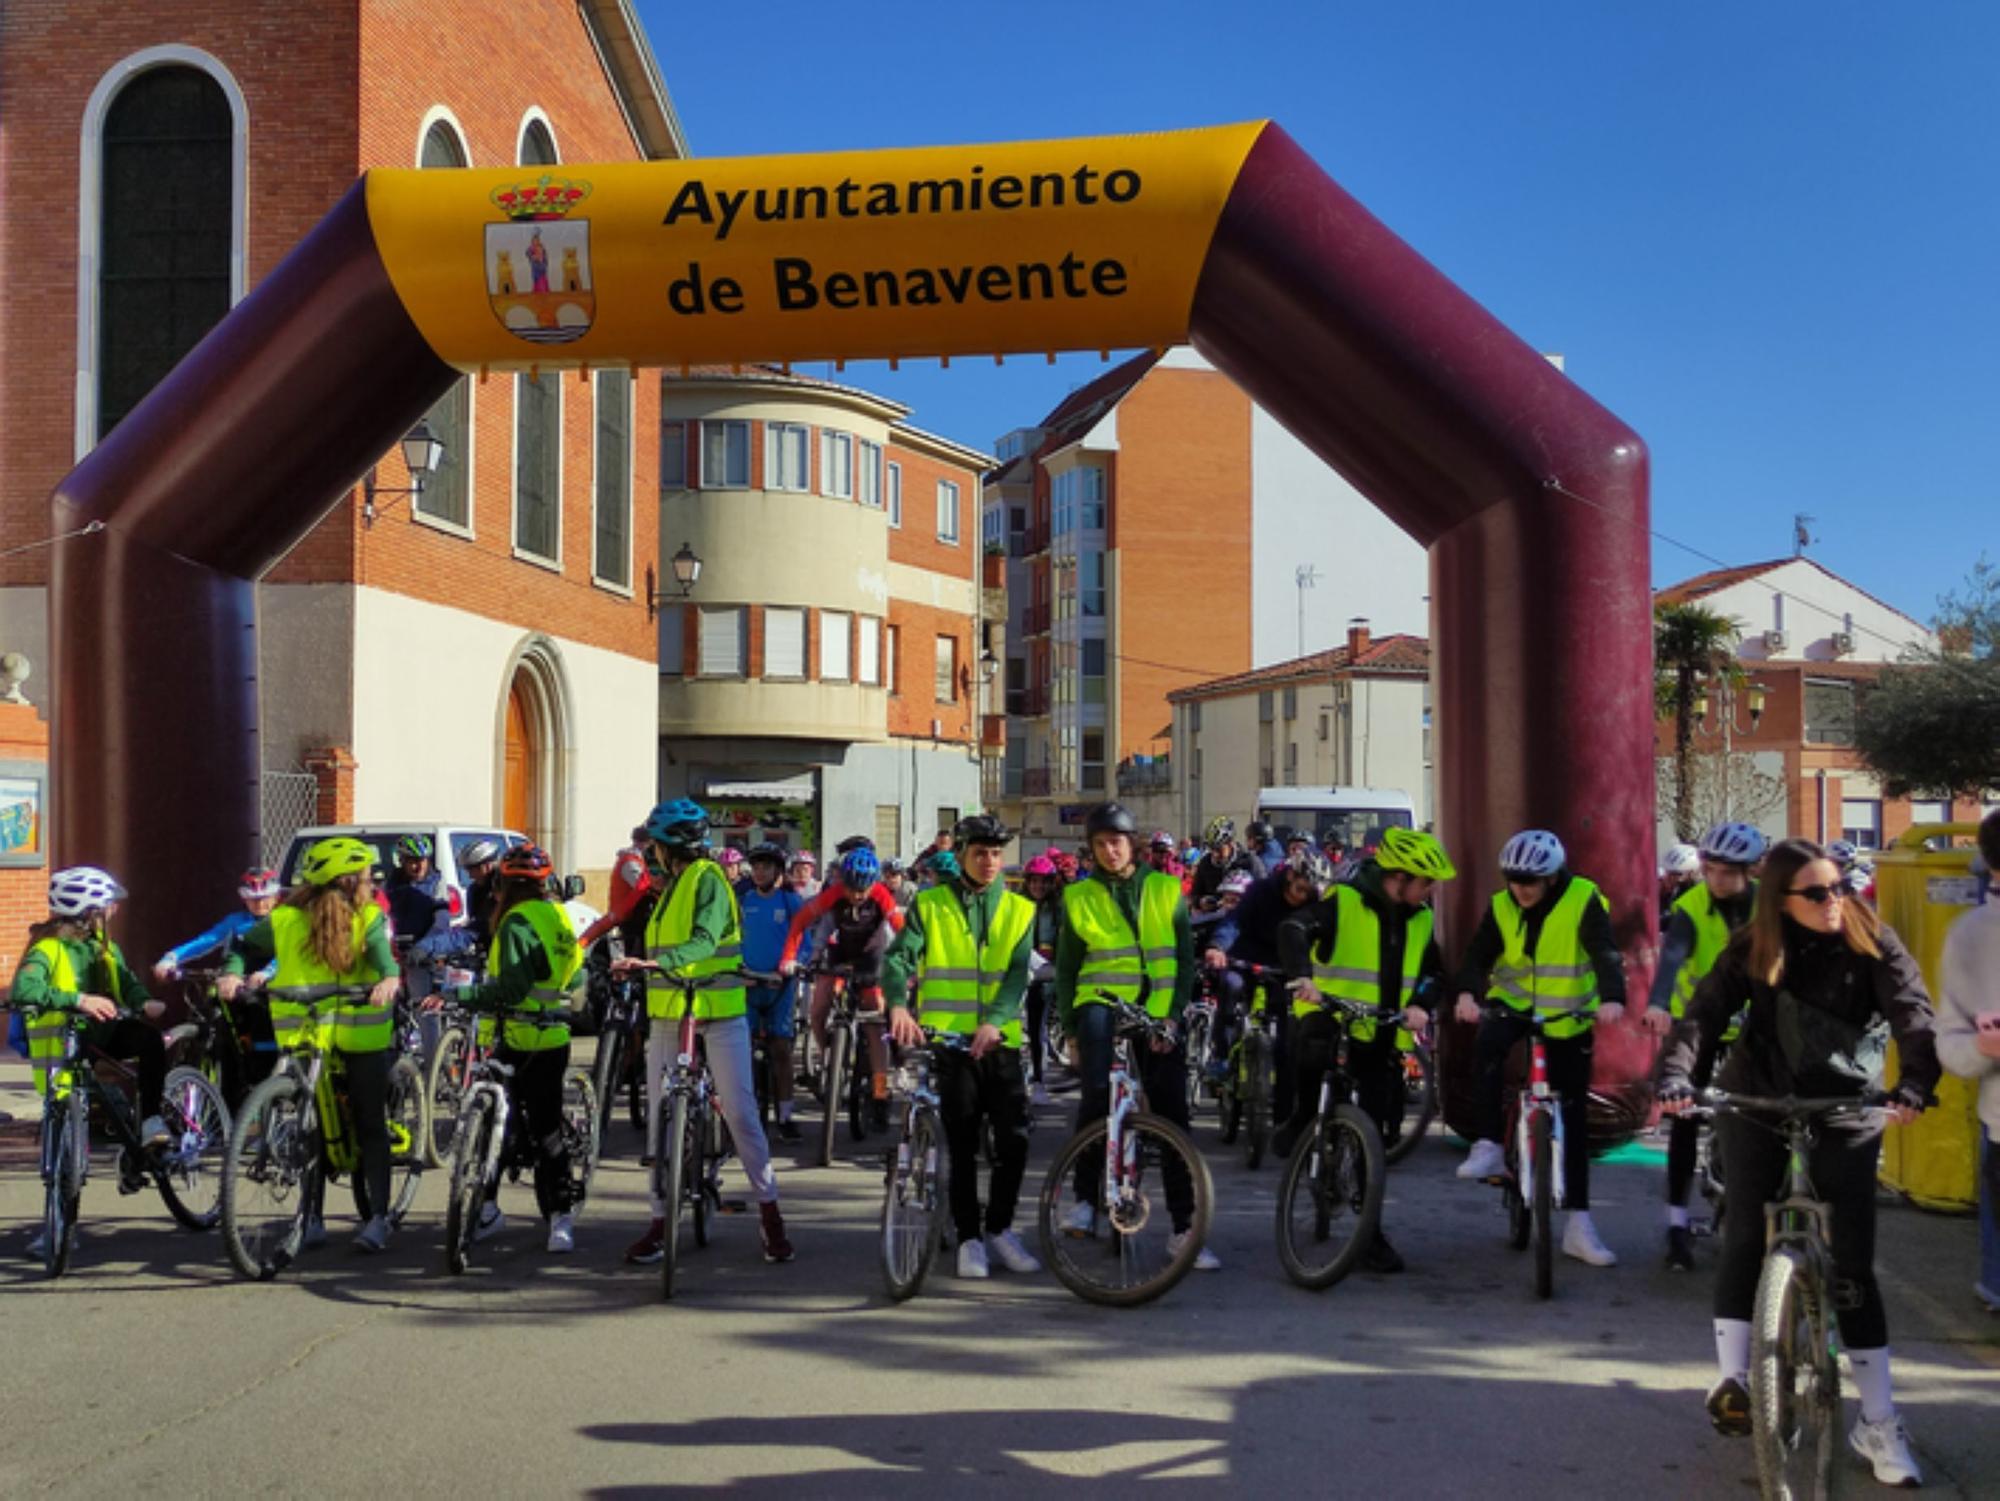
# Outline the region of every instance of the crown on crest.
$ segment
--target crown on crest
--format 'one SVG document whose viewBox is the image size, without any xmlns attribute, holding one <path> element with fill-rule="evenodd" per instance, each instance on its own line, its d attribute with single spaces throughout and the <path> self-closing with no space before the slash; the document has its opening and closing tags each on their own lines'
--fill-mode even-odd
<svg viewBox="0 0 2000 1501">
<path fill-rule="evenodd" d="M 489 200 L 511 220 L 522 221 L 562 220 L 591 193 L 591 183 L 544 174 L 532 183 L 507 185 L 494 189 Z"/>
</svg>

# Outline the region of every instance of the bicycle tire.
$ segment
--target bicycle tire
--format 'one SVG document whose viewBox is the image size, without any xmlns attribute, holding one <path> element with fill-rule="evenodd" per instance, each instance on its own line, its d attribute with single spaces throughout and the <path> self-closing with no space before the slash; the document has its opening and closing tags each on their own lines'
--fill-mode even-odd
<svg viewBox="0 0 2000 1501">
<path fill-rule="evenodd" d="M 1435 1060 L 1429 1048 L 1418 1041 L 1405 1055 L 1417 1061 L 1417 1070 L 1423 1082 L 1412 1098 L 1406 1084 L 1406 1108 L 1400 1132 L 1394 1143 L 1384 1145 L 1386 1161 L 1392 1166 L 1406 1159 L 1423 1141 L 1436 1117 L 1438 1106 Z"/>
<path fill-rule="evenodd" d="M 1246 1040 L 1248 1101 L 1246 1105 L 1247 1123 L 1246 1165 L 1252 1171 L 1260 1167 L 1269 1143 L 1271 1128 L 1273 1078 L 1269 1041 L 1260 1033 L 1253 1032 Z"/>
<path fill-rule="evenodd" d="M 1503 1205 L 1508 1218 L 1507 1243 L 1512 1251 L 1526 1250 L 1532 1235 L 1532 1218 L 1528 1207 L 1519 1190 L 1518 1180 L 1510 1177 L 1503 1185 Z"/>
<path fill-rule="evenodd" d="M 916 1111 L 905 1142 L 891 1154 L 881 1219 L 882 1270 L 889 1295 L 894 1302 L 905 1302 L 921 1289 L 939 1248 L 942 1199 L 937 1189 L 943 1156 L 941 1126 L 935 1113 L 927 1107 Z"/>
<path fill-rule="evenodd" d="M 442 1029 L 432 1050 L 425 1074 L 425 1088 L 430 1110 L 431 1128 L 426 1137 L 426 1157 L 430 1167 L 447 1168 L 453 1160 L 452 1135 L 457 1129 L 465 1077 L 465 1063 L 471 1039 L 465 1025 L 455 1024 Z"/>
<path fill-rule="evenodd" d="M 1549 1115 L 1537 1111 L 1529 1123 L 1533 1173 L 1532 1229 L 1535 1297 L 1546 1300 L 1552 1297 L 1554 1260 L 1553 1228 L 1552 1135 Z"/>
<path fill-rule="evenodd" d="M 851 1034 L 843 1027 L 837 1027 L 829 1033 L 824 1074 L 826 1089 L 819 1154 L 819 1166 L 828 1168 L 833 1164 L 836 1129 L 843 1103 L 843 1090 L 852 1040 Z"/>
<path fill-rule="evenodd" d="M 571 1213 L 579 1210 L 585 1202 L 599 1161 L 601 1109 L 591 1073 L 579 1067 L 573 1067 L 565 1073 L 562 1113 L 562 1132 L 570 1160 Z"/>
<path fill-rule="evenodd" d="M 225 1249 L 233 1266 L 245 1278 L 267 1282 L 295 1260 L 317 1187 L 321 1148 L 317 1129 L 306 1129 L 308 1095 L 301 1081 L 286 1073 L 262 1081 L 249 1095 L 234 1122 L 225 1156 L 220 1219 Z M 275 1212 L 258 1215 L 256 1199 L 267 1196 Z"/>
<path fill-rule="evenodd" d="M 183 1066 L 169 1071 L 163 1089 L 163 1120 L 176 1142 L 174 1153 L 153 1162 L 152 1177 L 169 1213 L 182 1227 L 199 1232 L 213 1229 L 220 1220 L 221 1171 L 230 1132 L 230 1115 L 218 1087 L 196 1068 Z"/>
<path fill-rule="evenodd" d="M 1282 1267 L 1297 1285 L 1319 1292 L 1345 1278 L 1376 1238 L 1386 1189 L 1386 1160 L 1379 1133 L 1371 1118 L 1353 1104 L 1341 1102 L 1303 1134 L 1286 1163 L 1277 1198 L 1277 1247 Z M 1320 1255 L 1307 1254 L 1332 1242 L 1337 1208 L 1354 1210 L 1343 1244 Z M 1300 1231 L 1309 1223 L 1310 1246 L 1301 1244 Z M 1358 1203 L 1352 1178 L 1358 1173 L 1361 1179 Z"/>
<path fill-rule="evenodd" d="M 1841 1412 L 1838 1364 L 1834 1357 L 1827 1296 L 1799 1247 L 1779 1244 L 1766 1257 L 1757 1288 L 1752 1334 L 1751 1387 L 1752 1434 L 1762 1495 L 1767 1498 L 1824 1498 L 1828 1492 Z M 1806 1424 L 1814 1425 L 1808 1442 Z"/>
<path fill-rule="evenodd" d="M 484 1168 L 494 1116 L 492 1102 L 482 1093 L 466 1103 L 453 1136 L 453 1152 L 450 1164 L 451 1177 L 445 1219 L 445 1256 L 448 1273 L 463 1276 L 471 1264 L 471 1252 L 485 1195 Z"/>
<path fill-rule="evenodd" d="M 386 1212 L 392 1226 L 401 1227 L 419 1191 L 426 1164 L 424 1145 L 431 1135 L 429 1100 L 420 1071 L 413 1059 L 401 1055 L 392 1066 L 388 1094 L 392 1140 L 390 1204 Z M 405 1139 L 403 1146 L 395 1145 L 399 1129 Z"/>
<path fill-rule="evenodd" d="M 684 1149 L 687 1159 L 684 1183 L 687 1187 L 693 1236 L 696 1248 L 704 1248 L 710 1243 L 711 1185 L 719 1176 L 720 1166 L 719 1117 L 711 1101 L 701 1113 L 690 1117 Z"/>
<path fill-rule="evenodd" d="M 42 1258 L 45 1275 L 52 1280 L 60 1277 L 67 1271 L 74 1244 L 77 1212 L 80 1205 L 80 1176 L 78 1172 L 75 1121 L 87 1117 L 72 1096 L 48 1101 L 43 1118 L 42 1156 L 45 1185 Z"/>
<path fill-rule="evenodd" d="M 1243 1092 L 1240 1086 L 1241 1043 L 1239 1042 L 1227 1061 L 1224 1083 L 1217 1095 L 1220 1128 L 1219 1137 L 1223 1145 L 1233 1145 L 1239 1137 L 1244 1116 Z"/>
<path fill-rule="evenodd" d="M 1186 1073 L 1186 1094 L 1190 1114 L 1204 1103 L 1214 1103 L 1214 1093 L 1208 1086 L 1206 1076 L 1207 1055 L 1211 1034 L 1210 1025 L 1206 1017 L 1198 1014 L 1188 1025 L 1185 1039 L 1184 1062 Z"/>
<path fill-rule="evenodd" d="M 873 1074 L 871 1057 L 858 1022 L 848 1036 L 846 1107 L 850 1141 L 857 1144 L 865 1140 L 867 1135 L 866 1115 L 870 1107 Z"/>
<path fill-rule="evenodd" d="M 608 1024 L 599 1034 L 591 1071 L 594 1095 L 598 1105 L 599 1117 L 595 1130 L 600 1144 L 609 1134 L 611 1116 L 614 1110 L 617 1087 L 622 1080 L 620 1069 L 623 1063 L 623 1028 Z"/>
<path fill-rule="evenodd" d="M 665 1301 L 673 1300 L 679 1260 L 679 1232 L 685 1192 L 688 1098 L 685 1093 L 675 1092 L 670 1107 L 661 1111 L 661 1131 L 654 1144 L 656 1166 L 661 1180 L 661 1196 L 664 1213 L 663 1256 L 661 1264 L 662 1296 Z"/>
<path fill-rule="evenodd" d="M 1139 1233 L 1080 1239 L 1058 1232 L 1063 1187 L 1072 1181 L 1079 1158 L 1092 1151 L 1103 1152 L 1109 1120 L 1097 1120 L 1073 1136 L 1050 1166 L 1039 1197 L 1038 1228 L 1045 1261 L 1065 1287 L 1084 1300 L 1105 1306 L 1132 1307 L 1157 1299 L 1178 1284 L 1193 1267 L 1212 1225 L 1214 1189 L 1206 1162 L 1185 1133 L 1172 1122 L 1147 1112 L 1135 1112 L 1126 1120 L 1126 1131 L 1137 1136 L 1141 1157 L 1156 1156 L 1150 1176 L 1162 1179 L 1168 1157 L 1177 1158 L 1188 1174 L 1192 1203 L 1188 1235 L 1179 1250 L 1137 1279 L 1113 1284 L 1097 1275 L 1110 1263 L 1129 1269 L 1138 1258 L 1131 1248 Z M 1170 1231 L 1168 1214 L 1150 1215 L 1150 1198 L 1146 1199 L 1149 1226 L 1154 1219 Z M 1164 1181 L 1153 1194 L 1164 1212 Z"/>
<path fill-rule="evenodd" d="M 650 1125 L 648 1055 L 644 1040 L 638 1033 L 628 1036 L 624 1050 L 624 1085 L 626 1094 L 628 1121 L 644 1143 L 647 1139 Z"/>
</svg>

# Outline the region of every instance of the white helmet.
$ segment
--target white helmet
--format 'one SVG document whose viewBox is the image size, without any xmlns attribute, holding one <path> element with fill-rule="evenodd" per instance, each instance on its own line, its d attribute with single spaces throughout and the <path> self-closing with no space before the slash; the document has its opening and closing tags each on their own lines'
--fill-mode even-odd
<svg viewBox="0 0 2000 1501">
<path fill-rule="evenodd" d="M 49 903 L 52 914 L 64 918 L 78 918 L 124 900 L 128 893 L 109 873 L 94 867 L 82 866 L 61 870 L 51 877 L 49 889 Z"/>
<path fill-rule="evenodd" d="M 1680 842 L 1667 851 L 1663 861 L 1663 873 L 1672 876 L 1693 876 L 1699 872 L 1699 852 L 1694 845 Z"/>
<path fill-rule="evenodd" d="M 1844 839 L 1837 839 L 1828 843 L 1825 848 L 1826 854 L 1844 874 L 1852 872 L 1861 859 L 1861 854 L 1857 846 Z"/>
<path fill-rule="evenodd" d="M 1500 867 L 1504 876 L 1553 877 L 1566 865 L 1566 853 L 1558 836 L 1546 830 L 1532 829 L 1518 833 L 1509 840 L 1501 852 Z"/>
<path fill-rule="evenodd" d="M 1765 853 L 1767 842 L 1764 835 L 1752 825 L 1739 822 L 1723 822 L 1713 826 L 1703 834 L 1699 843 L 1699 853 L 1704 858 L 1724 863 L 1747 866 L 1756 863 Z"/>
</svg>

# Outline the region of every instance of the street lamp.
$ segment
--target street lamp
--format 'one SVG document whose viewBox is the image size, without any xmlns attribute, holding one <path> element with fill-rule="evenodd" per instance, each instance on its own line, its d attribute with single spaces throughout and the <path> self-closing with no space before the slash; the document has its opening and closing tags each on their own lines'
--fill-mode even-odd
<svg viewBox="0 0 2000 1501">
<path fill-rule="evenodd" d="M 679 586 L 678 596 L 654 589 L 655 577 L 650 564 L 647 570 L 647 598 L 649 618 L 655 616 L 659 605 L 688 597 L 701 576 L 704 563 L 685 540 L 668 561 L 674 580 Z"/>
<path fill-rule="evenodd" d="M 379 487 L 376 482 L 376 468 L 372 465 L 363 478 L 364 497 L 363 516 L 365 525 L 372 526 L 379 513 L 375 502 L 377 496 L 422 495 L 429 478 L 437 472 L 445 453 L 445 446 L 429 426 L 427 419 L 421 419 L 401 440 L 401 451 L 412 484 L 405 488 L 390 489 Z"/>
<path fill-rule="evenodd" d="M 1737 721 L 1739 704 L 1737 687 L 1724 678 L 1718 682 L 1723 717 L 1737 733 L 1753 732 L 1760 723 L 1766 708 L 1767 690 L 1763 683 L 1753 681 L 1742 687 L 1740 706 L 1748 710 L 1750 723 L 1748 732 Z M 1711 700 L 1708 686 L 1704 683 L 1697 687 L 1691 707 L 1696 720 L 1705 726 L 1710 714 Z"/>
<path fill-rule="evenodd" d="M 979 672 L 982 683 L 989 684 L 993 681 L 1000 664 L 994 652 L 988 647 L 982 651 L 979 660 Z"/>
</svg>

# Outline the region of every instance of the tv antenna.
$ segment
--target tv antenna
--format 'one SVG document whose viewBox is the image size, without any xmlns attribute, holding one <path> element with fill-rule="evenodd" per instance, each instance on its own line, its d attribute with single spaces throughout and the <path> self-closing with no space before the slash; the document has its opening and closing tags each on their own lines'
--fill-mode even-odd
<svg viewBox="0 0 2000 1501">
<path fill-rule="evenodd" d="M 1305 615 L 1306 611 L 1305 593 L 1314 587 L 1321 576 L 1315 565 L 1307 564 L 1296 567 L 1295 582 L 1298 592 L 1298 655 L 1303 657 L 1305 653 L 1306 629 Z"/>
</svg>

